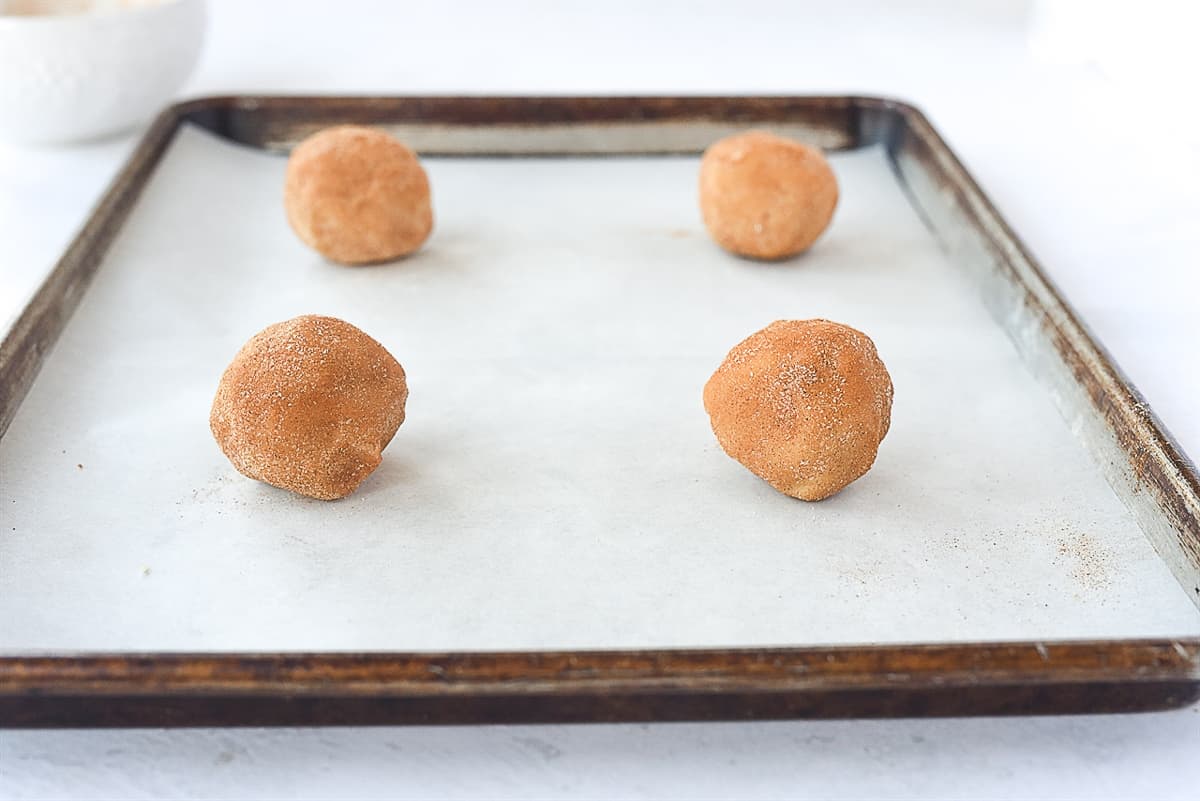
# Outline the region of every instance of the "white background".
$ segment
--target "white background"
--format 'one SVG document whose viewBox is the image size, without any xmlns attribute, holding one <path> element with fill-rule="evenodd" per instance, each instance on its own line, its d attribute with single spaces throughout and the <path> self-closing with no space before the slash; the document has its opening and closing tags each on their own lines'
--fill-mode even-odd
<svg viewBox="0 0 1200 801">
<path fill-rule="evenodd" d="M 920 2 L 662 3 L 528 3 L 240 2 L 213 0 L 206 55 L 185 94 L 246 91 L 642 93 L 669 92 L 874 92 L 906 97 L 924 108 L 1188 451 L 1200 453 L 1200 417 L 1193 412 L 1200 387 L 1197 248 L 1200 244 L 1200 147 L 1194 110 L 1187 107 L 1189 55 L 1172 45 L 1190 22 L 1186 2 L 1091 3 L 1085 16 L 1071 15 L 1075 0 L 1054 0 L 1030 9 L 1022 2 Z M 1200 783 L 1200 707 L 1165 714 L 1052 719 L 352 730 L 45 732 L 0 732 L 0 797 L 845 797 L 1192 797 Z M 66 149 L 0 148 L 0 320 L 10 319 L 53 263 L 133 144 L 127 137 Z"/>
</svg>

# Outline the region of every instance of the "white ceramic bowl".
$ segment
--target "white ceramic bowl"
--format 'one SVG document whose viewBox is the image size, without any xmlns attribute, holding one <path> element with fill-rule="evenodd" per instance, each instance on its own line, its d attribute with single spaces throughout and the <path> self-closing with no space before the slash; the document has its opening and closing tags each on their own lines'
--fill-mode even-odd
<svg viewBox="0 0 1200 801">
<path fill-rule="evenodd" d="M 86 140 L 128 129 L 161 110 L 187 78 L 199 56 L 204 32 L 204 0 L 0 0 L 0 140 L 24 143 L 53 143 Z"/>
</svg>

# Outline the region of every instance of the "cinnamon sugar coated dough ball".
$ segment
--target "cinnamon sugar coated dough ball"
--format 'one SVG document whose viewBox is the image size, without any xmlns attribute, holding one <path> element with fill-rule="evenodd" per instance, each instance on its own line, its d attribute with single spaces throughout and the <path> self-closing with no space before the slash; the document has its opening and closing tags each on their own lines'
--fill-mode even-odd
<svg viewBox="0 0 1200 801">
<path fill-rule="evenodd" d="M 724 249 L 739 255 L 766 260 L 783 259 L 808 249 L 829 225 L 838 200 L 838 185 L 831 167 L 819 150 L 796 141 L 760 131 L 751 131 L 723 139 L 709 147 L 702 159 L 700 173 L 700 204 L 704 222 L 714 240 Z"/>
<path fill-rule="evenodd" d="M 292 228 L 305 243 L 329 259 L 346 264 L 366 264 L 394 259 L 414 252 L 426 241 L 432 229 L 433 221 L 429 181 L 413 150 L 379 129 L 356 126 L 340 126 L 317 132 L 294 148 L 287 166 L 284 197 L 287 217 Z"/>
<path fill-rule="evenodd" d="M 351 324 L 335 318 L 306 315 L 270 326 L 247 341 L 223 374 L 211 409 L 210 426 L 219 446 L 238 471 L 247 476 L 313 498 L 330 500 L 349 496 L 381 462 L 381 454 L 403 422 L 408 391 L 403 367 L 380 344 Z"/>
<path fill-rule="evenodd" d="M 839 491 L 871 469 L 879 445 L 889 429 L 893 390 L 891 379 L 870 338 L 849 326 L 818 319 L 775 322 L 735 346 L 706 384 L 702 398 L 719 443 L 728 454 L 782 493 L 808 501 L 821 500 Z"/>
</svg>

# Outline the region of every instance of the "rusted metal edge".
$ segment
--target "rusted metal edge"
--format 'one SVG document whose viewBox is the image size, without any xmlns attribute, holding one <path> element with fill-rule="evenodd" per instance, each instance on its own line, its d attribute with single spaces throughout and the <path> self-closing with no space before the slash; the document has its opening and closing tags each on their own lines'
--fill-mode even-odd
<svg viewBox="0 0 1200 801">
<path fill-rule="evenodd" d="M 943 175 L 944 185 L 953 191 L 953 200 L 985 236 L 996 265 L 1009 274 L 1008 282 L 1022 291 L 1027 311 L 1038 319 L 1042 335 L 1050 342 L 1076 387 L 1082 389 L 1091 408 L 1127 462 L 1100 466 L 1110 480 L 1128 484 L 1128 495 L 1121 495 L 1195 605 L 1200 608 L 1200 474 L 1161 420 L 1103 346 L 1097 340 L 959 160 L 920 111 L 906 104 L 891 102 L 891 107 L 906 118 L 905 132 L 916 139 Z M 1029 343 L 1014 335 L 1013 340 L 1032 370 L 1036 368 L 1029 358 Z M 1135 495 L 1147 491 L 1153 496 L 1152 510 Z M 1171 533 L 1161 533 L 1159 515 L 1165 518 Z M 1182 554 L 1184 565 L 1175 555 Z"/>
<path fill-rule="evenodd" d="M 173 137 L 186 111 L 179 106 L 167 109 L 156 119 L 89 215 L 87 220 L 0 343 L 0 439 L 4 435 L 43 363 L 84 294 L 106 253 Z"/>
<path fill-rule="evenodd" d="M 802 125 L 810 135 L 836 134 L 836 148 L 852 148 L 884 141 L 913 108 L 901 101 L 869 96 L 626 96 L 406 96 L 394 97 L 250 96 L 235 95 L 202 98 L 178 104 L 171 109 L 186 121 L 235 143 L 259 149 L 281 150 L 311 131 L 338 124 L 366 124 L 401 129 L 414 136 L 425 130 L 435 133 L 416 148 L 422 155 L 465 157 L 652 155 L 675 154 L 698 155 L 709 143 L 660 146 L 651 143 L 654 131 L 669 126 L 726 126 L 738 131 L 753 126 L 780 128 Z M 584 142 L 561 148 L 524 148 L 509 137 L 501 148 L 479 150 L 437 141 L 444 134 L 497 127 L 533 136 L 547 129 L 587 129 L 592 135 Z M 641 131 L 641 140 L 612 149 L 602 140 L 618 128 Z"/>
<path fill-rule="evenodd" d="M 187 695 L 191 693 L 264 696 L 278 695 L 407 696 L 645 693 L 669 691 L 696 693 L 755 692 L 790 693 L 918 687 L 954 688 L 1020 684 L 1084 684 L 1121 681 L 1133 683 L 1200 681 L 1200 638 L 1146 640 L 746 649 L 459 653 L 96 654 L 0 657 L 0 695 Z"/>
</svg>

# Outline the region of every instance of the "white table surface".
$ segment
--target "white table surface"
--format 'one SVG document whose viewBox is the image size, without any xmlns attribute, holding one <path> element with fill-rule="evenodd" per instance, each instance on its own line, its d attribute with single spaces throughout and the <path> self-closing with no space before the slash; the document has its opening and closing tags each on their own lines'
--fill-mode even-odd
<svg viewBox="0 0 1200 801">
<path fill-rule="evenodd" d="M 1178 75 L 1134 83 L 1097 66 L 1055 66 L 1030 58 L 1014 0 L 980 0 L 970 12 L 947 0 L 917 0 L 906 13 L 878 0 L 850 0 L 833 15 L 823 2 L 661 3 L 651 12 L 623 0 L 601 4 L 511 3 L 341 3 L 212 1 L 207 53 L 184 95 L 226 92 L 733 93 L 871 92 L 902 96 L 924 108 L 1187 450 L 1200 454 L 1199 394 L 1200 282 L 1194 255 L 1200 248 L 1200 145 L 1193 111 L 1168 101 Z M 1063 718 L 639 725 L 270 730 L 0 732 L 0 796 L 4 798 L 223 797 L 825 798 L 1193 797 L 1200 780 L 1200 707 L 1160 714 Z M 136 140 L 128 136 L 72 148 L 22 149 L 0 145 L 0 325 L 6 325 L 44 276 Z"/>
</svg>

